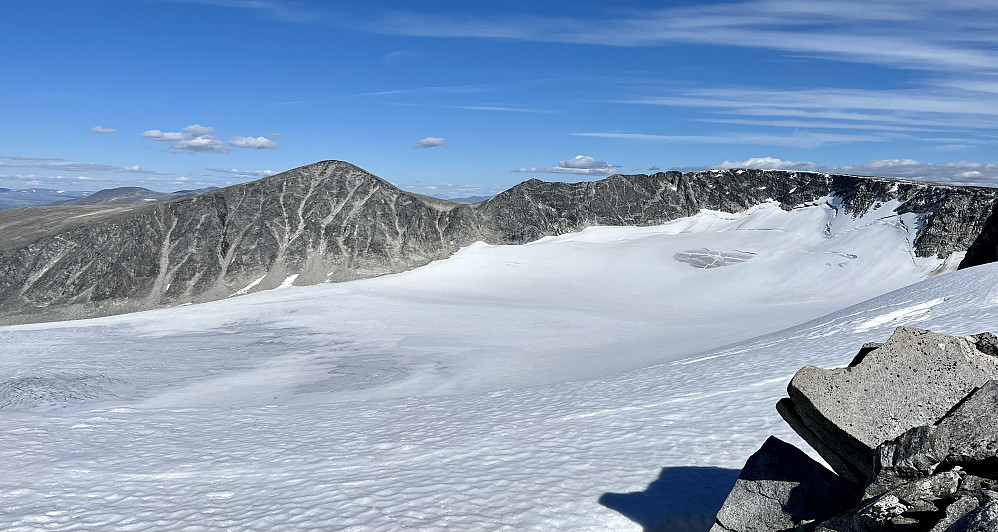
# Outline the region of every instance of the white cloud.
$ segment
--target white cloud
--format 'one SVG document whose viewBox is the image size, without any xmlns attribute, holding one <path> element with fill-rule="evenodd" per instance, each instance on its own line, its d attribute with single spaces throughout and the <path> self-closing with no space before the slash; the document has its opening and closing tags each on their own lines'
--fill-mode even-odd
<svg viewBox="0 0 998 532">
<path fill-rule="evenodd" d="M 424 149 L 442 146 L 445 142 L 445 138 L 435 137 L 427 137 L 420 140 L 415 143 L 415 147 Z"/>
<path fill-rule="evenodd" d="M 787 160 L 771 157 L 753 157 L 742 161 L 725 161 L 716 167 L 725 169 L 736 168 L 750 168 L 776 170 L 796 170 L 800 171 L 807 170 L 812 170 L 817 167 L 817 163 L 808 161 L 800 162 Z"/>
<path fill-rule="evenodd" d="M 109 134 L 116 133 L 118 130 L 111 128 L 105 128 L 99 125 L 92 127 L 91 131 L 95 133 L 102 134 Z"/>
<path fill-rule="evenodd" d="M 275 149 L 280 147 L 280 144 L 263 136 L 258 137 L 233 137 L 228 140 L 228 144 L 236 147 L 256 149 Z"/>
<path fill-rule="evenodd" d="M 184 132 L 194 137 L 201 137 L 211 135 L 214 131 L 214 127 L 202 126 L 199 124 L 194 124 L 183 128 Z"/>
<path fill-rule="evenodd" d="M 172 149 L 197 152 L 228 153 L 228 149 L 217 136 L 212 135 L 214 128 L 197 124 L 184 127 L 182 132 L 165 132 L 157 129 L 147 130 L 140 135 L 153 140 L 173 142 Z"/>
<path fill-rule="evenodd" d="M 544 168 L 532 167 L 522 167 L 511 171 L 517 173 L 548 173 L 563 174 L 584 175 L 607 176 L 616 173 L 619 166 L 609 164 L 604 161 L 597 160 L 592 157 L 579 155 L 571 159 L 559 161 L 558 166 Z"/>
<path fill-rule="evenodd" d="M 599 161 L 592 157 L 580 155 L 568 160 L 563 160 L 559 162 L 559 167 L 569 169 L 601 169 L 611 167 L 604 161 Z"/>
<path fill-rule="evenodd" d="M 187 136 L 183 133 L 177 132 L 165 132 L 155 129 L 145 131 L 140 135 L 143 137 L 158 141 L 178 141 L 183 139 Z"/>
<path fill-rule="evenodd" d="M 221 140 L 213 136 L 197 136 L 190 138 L 186 138 L 175 143 L 171 146 L 175 149 L 198 152 L 227 153 L 228 149 L 224 145 Z"/>
</svg>

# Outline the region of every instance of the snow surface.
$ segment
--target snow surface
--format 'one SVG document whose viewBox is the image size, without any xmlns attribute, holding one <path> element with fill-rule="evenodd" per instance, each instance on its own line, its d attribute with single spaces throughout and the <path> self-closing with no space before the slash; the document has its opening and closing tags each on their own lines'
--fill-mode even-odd
<svg viewBox="0 0 998 532">
<path fill-rule="evenodd" d="M 896 325 L 910 324 L 959 335 L 998 329 L 997 267 L 989 265 L 937 277 L 838 311 L 850 305 L 921 280 L 949 265 L 910 252 L 916 220 L 881 210 L 859 220 L 840 215 L 833 200 L 785 212 L 769 203 L 739 214 L 709 212 L 654 228 L 595 228 L 522 246 L 472 245 L 451 258 L 404 274 L 347 283 L 281 289 L 216 302 L 92 320 L 0 328 L 0 471 L 0 528 L 7 530 L 319 529 L 328 530 L 706 530 L 744 461 L 771 433 L 803 446 L 773 409 L 793 373 L 804 365 L 835 366 L 847 363 L 864 342 L 886 339 Z M 704 269 L 676 259 L 676 254 L 703 252 L 751 258 Z"/>
</svg>

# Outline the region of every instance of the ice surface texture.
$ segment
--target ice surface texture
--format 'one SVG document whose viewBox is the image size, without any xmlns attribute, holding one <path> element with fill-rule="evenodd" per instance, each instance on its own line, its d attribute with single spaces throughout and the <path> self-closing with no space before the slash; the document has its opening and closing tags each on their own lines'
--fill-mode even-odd
<svg viewBox="0 0 998 532">
<path fill-rule="evenodd" d="M 856 345 L 885 338 L 902 322 L 956 335 L 998 329 L 997 268 L 991 264 L 917 282 L 942 266 L 935 258 L 919 259 L 910 246 L 911 226 L 901 218 L 836 218 L 833 206 L 820 205 L 788 211 L 769 203 L 739 214 L 708 212 L 657 227 L 592 229 L 523 246 L 473 245 L 449 259 L 400 275 L 340 284 L 288 288 L 208 303 L 91 320 L 0 328 L 0 373 L 12 383 L 40 382 L 50 389 L 76 390 L 70 375 L 114 378 L 113 393 L 93 397 L 67 393 L 61 402 L 19 402 L 0 409 L 0 529 L 13 530 L 119 529 L 528 530 L 703 530 L 732 486 L 735 471 L 770 434 L 804 447 L 772 409 L 801 365 L 846 365 Z M 702 270 L 673 260 L 676 252 L 701 248 L 756 252 L 751 261 Z M 897 287 L 901 289 L 800 325 L 793 325 Z M 714 487 L 711 491 L 661 489 L 683 482 Z"/>
</svg>

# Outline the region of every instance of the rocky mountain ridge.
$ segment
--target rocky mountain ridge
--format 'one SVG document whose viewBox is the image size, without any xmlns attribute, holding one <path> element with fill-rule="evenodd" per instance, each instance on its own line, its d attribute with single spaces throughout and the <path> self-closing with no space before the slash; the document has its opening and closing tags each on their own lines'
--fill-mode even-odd
<svg viewBox="0 0 998 532">
<path fill-rule="evenodd" d="M 920 224 L 911 248 L 920 256 L 948 257 L 978 246 L 980 258 L 994 252 L 984 240 L 992 226 L 998 189 L 953 186 L 884 178 L 749 169 L 644 175 L 615 175 L 599 181 L 576 183 L 550 183 L 531 179 L 478 204 L 459 203 L 409 193 L 351 164 L 340 161 L 322 161 L 249 183 L 151 205 L 41 207 L 0 212 L 0 323 L 13 323 L 90 317 L 214 299 L 291 284 L 301 285 L 364 278 L 403 271 L 446 257 L 477 240 L 495 244 L 519 244 L 596 225 L 653 225 L 696 214 L 702 209 L 738 212 L 767 201 L 777 201 L 786 210 L 824 200 L 844 216 L 859 216 L 884 203 L 895 202 L 897 214 L 915 213 Z"/>
</svg>

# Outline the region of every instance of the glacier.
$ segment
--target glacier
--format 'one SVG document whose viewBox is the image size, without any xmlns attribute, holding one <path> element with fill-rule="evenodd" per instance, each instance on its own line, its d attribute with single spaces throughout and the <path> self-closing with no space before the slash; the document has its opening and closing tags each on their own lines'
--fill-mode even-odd
<svg viewBox="0 0 998 532">
<path fill-rule="evenodd" d="M 913 215 L 897 215 L 888 203 L 858 218 L 842 215 L 830 198 L 786 211 L 768 202 L 738 214 L 710 211 L 653 227 L 596 227 L 519 246 L 471 245 L 449 258 L 408 272 L 358 281 L 265 291 L 211 302 L 87 320 L 2 327 L 0 331 L 0 468 L 9 472 L 0 479 L 0 527 L 7 530 L 153 529 L 496 530 L 707 530 L 743 462 L 771 434 L 801 445 L 773 408 L 795 371 L 807 363 L 827 367 L 846 364 L 864 342 L 883 340 L 902 323 L 958 335 L 998 329 L 997 265 L 953 271 L 960 259 L 918 258 L 911 247 L 917 224 Z"/>
</svg>

